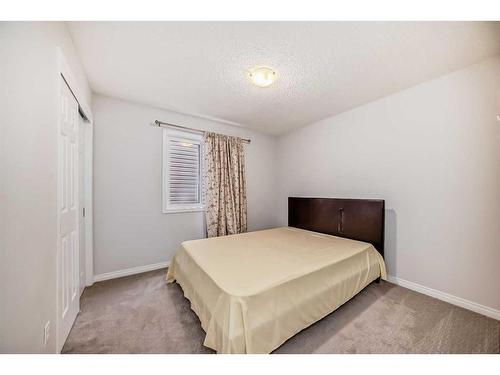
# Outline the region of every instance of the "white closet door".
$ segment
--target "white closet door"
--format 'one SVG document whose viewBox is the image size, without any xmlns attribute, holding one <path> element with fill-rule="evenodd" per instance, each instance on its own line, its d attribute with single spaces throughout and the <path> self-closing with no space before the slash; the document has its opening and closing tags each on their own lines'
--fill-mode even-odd
<svg viewBox="0 0 500 375">
<path fill-rule="evenodd" d="M 58 218 L 59 222 L 58 267 L 58 344 L 60 350 L 66 339 L 79 311 L 79 207 L 79 200 L 78 189 L 79 185 L 78 150 L 79 115 L 77 101 L 62 78 L 61 86 L 58 142 L 59 146 L 58 161 L 58 194 L 59 206 Z"/>
<path fill-rule="evenodd" d="M 83 291 L 86 283 L 85 266 L 86 266 L 85 251 L 86 246 L 85 239 L 86 235 L 85 194 L 85 179 L 86 175 L 85 166 L 85 138 L 86 126 L 85 122 L 81 116 L 79 116 L 79 143 L 78 152 L 79 164 L 78 162 L 79 170 L 79 188 L 78 186 L 79 194 L 79 255 L 79 272 L 80 296 Z"/>
</svg>

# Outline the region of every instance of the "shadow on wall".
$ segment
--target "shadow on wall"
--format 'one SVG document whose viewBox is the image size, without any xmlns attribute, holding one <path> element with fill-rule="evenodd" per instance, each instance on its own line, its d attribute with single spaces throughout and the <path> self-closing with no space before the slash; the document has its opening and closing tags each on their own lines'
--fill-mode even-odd
<svg viewBox="0 0 500 375">
<path fill-rule="evenodd" d="M 394 209 L 386 209 L 385 216 L 385 244 L 384 249 L 385 255 L 385 259 L 387 270 L 388 275 L 397 276 L 397 215 Z"/>
</svg>

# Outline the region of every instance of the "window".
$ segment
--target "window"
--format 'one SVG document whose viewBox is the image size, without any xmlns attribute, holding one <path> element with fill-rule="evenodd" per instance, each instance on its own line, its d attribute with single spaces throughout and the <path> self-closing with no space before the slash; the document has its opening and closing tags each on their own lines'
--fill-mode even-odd
<svg viewBox="0 0 500 375">
<path fill-rule="evenodd" d="M 203 210 L 201 191 L 201 162 L 202 138 L 200 134 L 182 131 L 167 129 L 163 129 L 163 212 L 168 213 L 188 211 L 198 211 Z"/>
</svg>

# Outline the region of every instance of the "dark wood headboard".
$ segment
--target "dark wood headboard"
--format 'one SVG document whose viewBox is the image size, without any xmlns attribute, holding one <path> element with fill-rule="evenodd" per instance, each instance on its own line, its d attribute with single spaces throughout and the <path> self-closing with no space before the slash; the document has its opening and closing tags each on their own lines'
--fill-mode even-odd
<svg viewBox="0 0 500 375">
<path fill-rule="evenodd" d="M 385 204 L 385 200 L 357 199 L 317 198 L 288 197 L 288 225 L 294 227 L 346 238 L 362 241 L 370 243 L 384 256 L 384 238 Z"/>
</svg>

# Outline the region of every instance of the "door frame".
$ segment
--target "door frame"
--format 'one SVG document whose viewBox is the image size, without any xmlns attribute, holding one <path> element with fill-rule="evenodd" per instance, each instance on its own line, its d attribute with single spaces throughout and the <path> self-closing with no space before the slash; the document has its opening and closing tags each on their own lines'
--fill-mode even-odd
<svg viewBox="0 0 500 375">
<path fill-rule="evenodd" d="M 85 266 L 86 286 L 93 285 L 93 198 L 92 194 L 93 190 L 93 116 L 89 106 L 85 99 L 79 86 L 77 85 L 75 77 L 68 65 L 61 49 L 56 47 L 57 65 L 56 85 L 57 91 L 55 103 L 55 110 L 56 118 L 59 124 L 60 98 L 61 86 L 66 83 L 78 103 L 79 109 L 87 123 L 88 127 L 85 133 L 85 147 L 88 151 L 85 155 L 84 170 L 85 168 L 85 207 L 86 211 L 85 242 L 85 256 L 86 262 Z M 59 256 L 61 249 L 59 249 L 60 225 L 60 213 L 57 209 L 57 243 L 58 251 L 56 257 L 56 326 L 56 333 L 55 331 L 57 353 L 61 352 L 64 342 L 60 342 L 59 331 L 60 327 L 59 304 L 59 282 L 60 278 L 59 271 Z M 57 192 L 57 202 L 60 198 L 59 186 Z M 59 125 L 56 127 L 56 136 L 58 136 L 59 129 Z"/>
<path fill-rule="evenodd" d="M 93 259 L 93 124 L 91 121 L 87 121 L 85 131 L 85 157 L 84 164 L 85 182 L 84 191 L 85 197 L 84 201 L 85 207 L 85 259 L 85 286 L 90 286 L 94 284 Z"/>
</svg>

